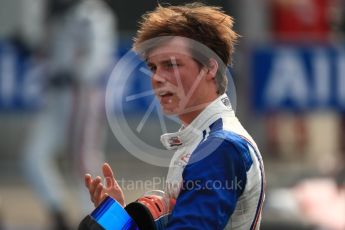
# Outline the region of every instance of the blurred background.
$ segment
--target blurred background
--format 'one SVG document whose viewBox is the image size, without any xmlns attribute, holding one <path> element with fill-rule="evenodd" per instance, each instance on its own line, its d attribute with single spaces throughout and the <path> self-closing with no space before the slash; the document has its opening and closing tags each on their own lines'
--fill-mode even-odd
<svg viewBox="0 0 345 230">
<path fill-rule="evenodd" d="M 127 152 L 117 140 L 108 126 L 104 106 L 105 87 L 111 70 L 119 59 L 131 48 L 132 39 L 138 26 L 138 21 L 143 13 L 154 9 L 157 3 L 179 4 L 189 2 L 180 0 L 171 1 L 61 0 L 0 0 L 0 230 L 43 229 L 75 229 L 81 218 L 93 209 L 86 190 L 83 186 L 83 173 L 90 172 L 94 175 L 101 175 L 100 166 L 105 159 L 112 165 L 127 197 L 127 203 L 133 201 L 150 189 L 162 189 L 167 168 L 154 166 L 141 161 Z M 267 181 L 266 201 L 263 214 L 262 229 L 312 229 L 345 230 L 345 0 L 210 0 L 203 3 L 221 7 L 235 18 L 235 29 L 242 36 L 237 46 L 232 73 L 237 93 L 237 115 L 256 141 L 264 158 Z M 128 123 L 135 128 L 142 120 L 151 98 L 139 98 L 124 107 Z M 143 132 L 137 132 L 138 136 L 152 145 L 162 147 L 158 142 L 163 129 L 154 115 L 145 121 Z M 129 79 L 125 94 L 131 95 L 145 91 L 151 85 L 147 77 Z M 167 122 L 167 131 L 173 131 L 179 126 L 173 122 Z"/>
</svg>

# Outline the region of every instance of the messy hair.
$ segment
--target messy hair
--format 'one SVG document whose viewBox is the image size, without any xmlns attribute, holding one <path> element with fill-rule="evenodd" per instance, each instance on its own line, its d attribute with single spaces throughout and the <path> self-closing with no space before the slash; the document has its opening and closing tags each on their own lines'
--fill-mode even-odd
<svg viewBox="0 0 345 230">
<path fill-rule="evenodd" d="M 225 75 L 225 67 L 232 64 L 232 55 L 234 51 L 234 46 L 238 37 L 237 33 L 233 31 L 233 18 L 222 11 L 220 7 L 206 6 L 200 3 L 191 3 L 180 6 L 163 6 L 159 5 L 154 11 L 146 13 L 143 17 L 139 29 L 135 38 L 133 48 L 137 51 L 142 49 L 141 45 L 146 41 L 155 38 L 163 36 L 179 36 L 191 39 L 201 43 L 213 51 L 221 60 L 224 64 L 218 66 L 225 66 L 219 69 L 216 76 L 216 83 L 218 91 L 218 94 L 222 94 L 226 91 L 227 85 L 227 79 Z"/>
</svg>

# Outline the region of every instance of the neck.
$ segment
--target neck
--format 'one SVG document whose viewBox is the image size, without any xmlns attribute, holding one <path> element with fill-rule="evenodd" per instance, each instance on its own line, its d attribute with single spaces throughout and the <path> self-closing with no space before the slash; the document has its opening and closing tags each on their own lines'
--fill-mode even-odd
<svg viewBox="0 0 345 230">
<path fill-rule="evenodd" d="M 179 118 L 181 122 L 185 127 L 189 125 L 208 105 L 216 99 L 217 99 L 219 95 L 217 95 L 212 97 L 205 102 L 197 106 L 191 107 L 192 108 L 187 108 L 184 112 L 178 115 Z"/>
<path fill-rule="evenodd" d="M 203 110 L 204 109 L 200 109 L 195 111 L 187 113 L 186 113 L 179 115 L 179 118 L 181 122 L 184 126 L 188 126 Z"/>
</svg>

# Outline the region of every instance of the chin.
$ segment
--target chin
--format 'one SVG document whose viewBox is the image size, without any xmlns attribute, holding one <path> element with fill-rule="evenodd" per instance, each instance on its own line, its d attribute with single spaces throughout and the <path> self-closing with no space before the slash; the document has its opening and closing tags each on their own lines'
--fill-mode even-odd
<svg viewBox="0 0 345 230">
<path fill-rule="evenodd" d="M 165 108 L 162 106 L 161 105 L 162 112 L 166 115 L 177 115 L 179 111 L 178 112 L 176 108 Z"/>
<path fill-rule="evenodd" d="M 172 115 L 171 116 L 179 114 L 178 113 L 178 112 L 171 110 L 163 109 L 163 113 L 166 115 L 170 115 L 168 116 Z"/>
</svg>

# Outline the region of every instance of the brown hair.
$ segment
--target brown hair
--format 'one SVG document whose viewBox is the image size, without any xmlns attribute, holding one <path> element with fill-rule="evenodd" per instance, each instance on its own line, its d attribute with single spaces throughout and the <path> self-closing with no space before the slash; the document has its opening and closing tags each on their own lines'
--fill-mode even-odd
<svg viewBox="0 0 345 230">
<path fill-rule="evenodd" d="M 199 42 L 211 49 L 221 60 L 225 66 L 232 64 L 232 54 L 234 50 L 234 46 L 237 40 L 238 36 L 232 29 L 233 25 L 233 21 L 232 17 L 224 13 L 220 7 L 206 6 L 200 3 L 191 3 L 180 6 L 169 6 L 165 7 L 160 5 L 153 11 L 149 12 L 144 15 L 135 39 L 133 47 L 137 51 L 141 49 L 140 45 L 144 42 L 148 40 L 162 36 L 179 36 L 188 38 Z M 225 67 L 217 72 L 216 81 L 219 95 L 225 92 L 227 87 L 227 79 L 225 75 Z"/>
</svg>

